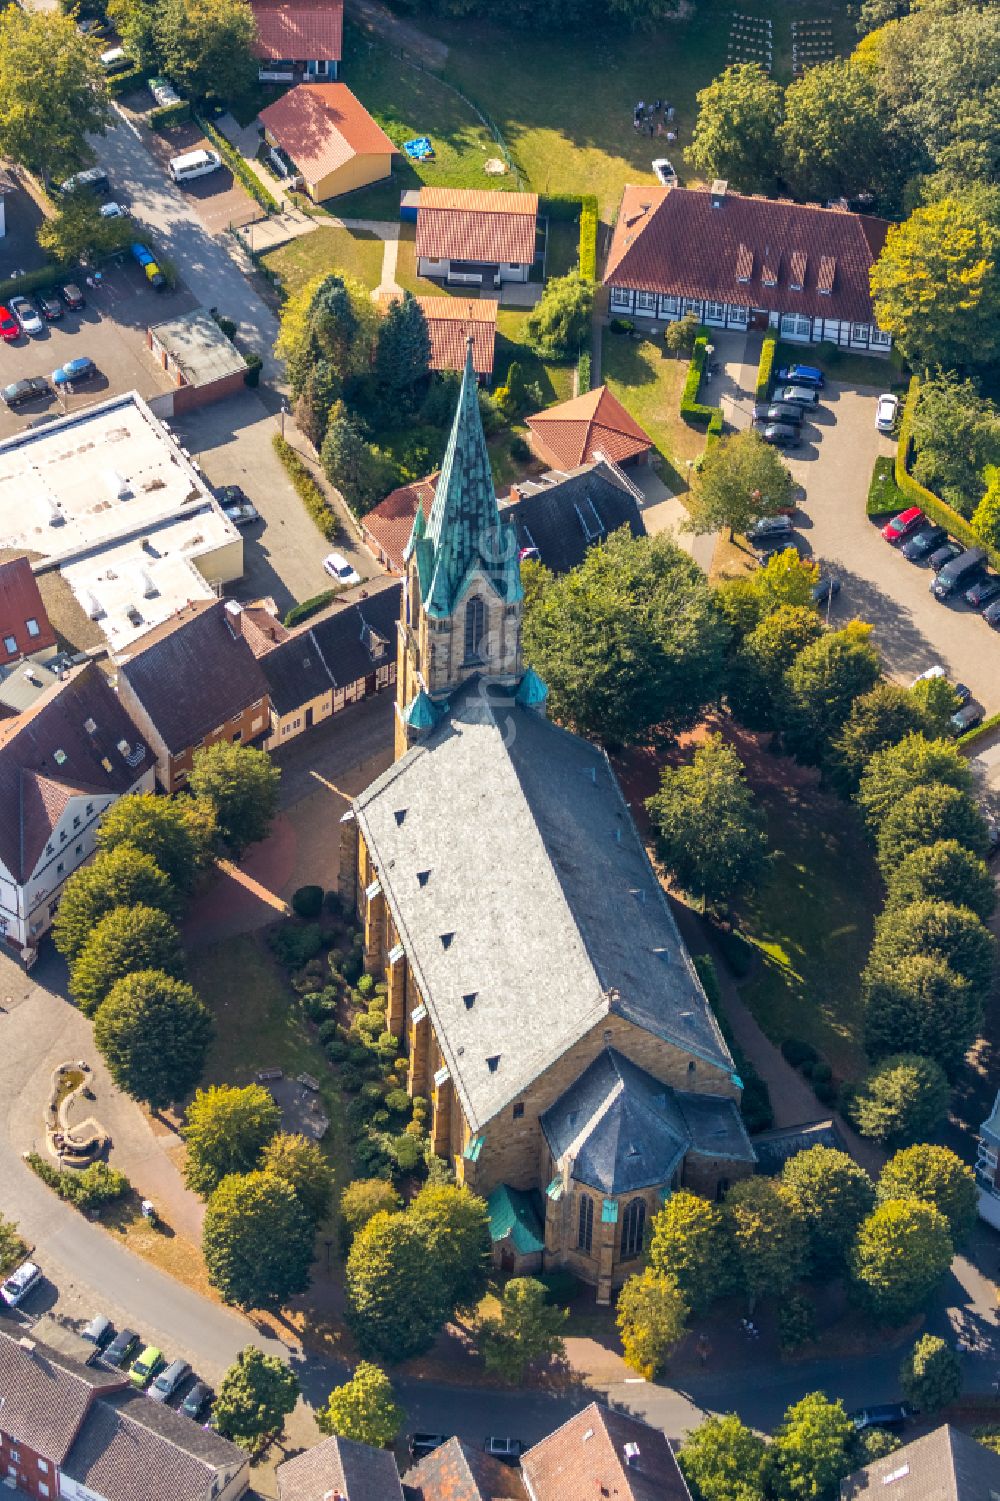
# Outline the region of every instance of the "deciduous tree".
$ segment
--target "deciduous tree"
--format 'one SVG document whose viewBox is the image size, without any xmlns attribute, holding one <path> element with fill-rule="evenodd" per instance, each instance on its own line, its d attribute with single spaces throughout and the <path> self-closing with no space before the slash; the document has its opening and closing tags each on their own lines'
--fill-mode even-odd
<svg viewBox="0 0 1000 1501">
<path fill-rule="evenodd" d="M 390 1182 L 378 1178 L 354 1180 L 345 1187 L 340 1198 L 340 1211 L 349 1234 L 353 1237 L 377 1212 L 395 1212 L 402 1208 L 402 1199 Z"/>
<path fill-rule="evenodd" d="M 227 1302 L 246 1308 L 277 1308 L 309 1286 L 309 1271 L 313 1256 L 315 1226 L 290 1184 L 270 1173 L 255 1171 L 247 1173 L 233 1173 L 222 1179 L 209 1198 L 204 1219 L 202 1244 L 209 1280 Z"/>
<path fill-rule="evenodd" d="M 915 850 L 944 841 L 955 841 L 977 856 L 984 856 L 988 849 L 988 830 L 982 813 L 970 793 L 945 783 L 931 783 L 916 786 L 901 796 L 897 804 L 884 814 L 877 838 L 877 861 L 885 879 L 889 880 L 894 869 Z"/>
<path fill-rule="evenodd" d="M 976 536 L 984 546 L 1000 551 L 1000 469 L 994 467 L 985 491 L 972 515 L 971 526 Z"/>
<path fill-rule="evenodd" d="M 715 598 L 738 640 L 745 638 L 770 614 L 783 605 L 814 607 L 811 592 L 819 577 L 819 566 L 810 560 L 800 558 L 794 550 L 786 549 L 772 555 L 764 565 L 750 574 L 722 580 L 716 585 Z"/>
<path fill-rule="evenodd" d="M 838 1273 L 843 1270 L 861 1222 L 871 1210 L 876 1195 L 869 1175 L 846 1153 L 819 1145 L 795 1155 L 786 1162 L 781 1173 L 781 1181 L 793 1194 L 806 1220 L 812 1270 L 820 1276 Z"/>
<path fill-rule="evenodd" d="M 870 970 L 875 973 L 883 965 L 896 959 L 910 956 L 939 957 L 968 982 L 979 997 L 988 994 L 995 960 L 995 941 L 978 917 L 967 909 L 945 903 L 925 900 L 885 913 L 878 921 L 870 959 Z"/>
<path fill-rule="evenodd" d="M 686 525 L 697 533 L 709 533 L 727 526 L 731 542 L 735 532 L 746 533 L 760 518 L 776 515 L 781 508 L 790 504 L 794 486 L 791 473 L 773 446 L 766 444 L 758 432 L 749 429 L 720 439 L 706 449 L 689 504 L 690 516 Z"/>
<path fill-rule="evenodd" d="M 787 706 L 785 700 L 785 674 L 802 650 L 822 636 L 824 628 L 815 608 L 810 605 L 781 605 L 768 614 L 742 642 L 732 659 L 727 677 L 726 694 L 731 710 L 740 722 L 751 728 L 780 728 Z"/>
<path fill-rule="evenodd" d="M 649 1251 L 649 1267 L 658 1274 L 674 1280 L 682 1296 L 694 1314 L 702 1314 L 715 1299 L 726 1292 L 731 1282 L 732 1272 L 731 1263 L 732 1250 L 721 1208 L 710 1200 L 686 1190 L 680 1190 L 670 1196 L 652 1221 L 652 1233 Z"/>
<path fill-rule="evenodd" d="M 70 963 L 84 946 L 97 922 L 113 908 L 141 906 L 158 909 L 174 920 L 179 916 L 180 895 L 150 855 L 125 842 L 107 851 L 100 851 L 92 863 L 75 871 L 65 884 L 51 932 L 57 948 Z"/>
<path fill-rule="evenodd" d="M 669 323 L 664 331 L 664 341 L 669 352 L 674 355 L 684 354 L 691 357 L 700 326 L 697 314 L 690 312 Z"/>
<path fill-rule="evenodd" d="M 562 1356 L 564 1349 L 562 1330 L 568 1317 L 567 1310 L 548 1303 L 546 1286 L 533 1277 L 511 1278 L 501 1293 L 499 1319 L 485 1319 L 481 1326 L 481 1346 L 487 1368 L 496 1372 L 507 1382 L 521 1382 L 530 1364 L 539 1360 Z"/>
<path fill-rule="evenodd" d="M 913 1199 L 886 1201 L 878 1205 L 860 1228 L 851 1263 L 851 1271 L 858 1293 L 869 1310 L 885 1324 L 898 1325 L 922 1309 L 951 1264 L 953 1249 L 946 1218 L 933 1206 Z"/>
<path fill-rule="evenodd" d="M 27 1246 L 20 1236 L 16 1224 L 0 1215 L 0 1276 L 4 1276 L 27 1256 Z"/>
<path fill-rule="evenodd" d="M 984 468 L 1000 450 L 1000 414 L 993 403 L 981 398 L 977 384 L 970 379 L 960 380 L 953 374 L 940 373 L 924 379 L 919 385 L 913 413 L 911 430 L 914 446 L 913 473 L 916 479 L 940 496 L 967 518 L 971 516 L 984 491 Z"/>
<path fill-rule="evenodd" d="M 785 743 L 797 758 L 808 763 L 821 763 L 829 754 L 832 741 L 848 717 L 856 699 L 870 691 L 880 677 L 881 665 L 878 653 L 871 641 L 872 626 L 859 621 L 853 621 L 839 631 L 827 632 L 802 650 L 785 674 L 786 712 Z"/>
<path fill-rule="evenodd" d="M 99 850 L 109 852 L 124 844 L 148 854 L 181 894 L 190 892 L 201 868 L 209 859 L 214 835 L 214 821 L 211 809 L 199 800 L 157 797 L 154 793 L 123 796 L 106 811 L 98 829 L 97 840 Z"/>
<path fill-rule="evenodd" d="M 856 1091 L 849 1097 L 846 1112 L 861 1134 L 892 1147 L 897 1147 L 934 1134 L 946 1118 L 950 1097 L 950 1088 L 944 1070 L 933 1059 L 916 1054 L 888 1054 L 866 1076 Z"/>
<path fill-rule="evenodd" d="M 924 708 L 911 692 L 894 683 L 886 681 L 879 683 L 855 700 L 844 725 L 834 740 L 830 765 L 831 777 L 841 792 L 854 793 L 869 762 L 876 752 L 897 744 L 909 736 L 926 729 Z"/>
<path fill-rule="evenodd" d="M 365 438 L 358 423 L 350 414 L 342 401 L 337 401 L 330 410 L 320 455 L 324 472 L 332 484 L 337 488 L 356 515 L 364 515 L 391 487 L 391 467 L 380 451 Z"/>
<path fill-rule="evenodd" d="M 969 983 L 938 956 L 920 953 L 882 962 L 864 976 L 864 1043 L 867 1054 L 876 1060 L 894 1055 L 900 1049 L 934 1059 L 951 1078 L 956 1075 L 981 1025 L 981 1004 Z"/>
<path fill-rule="evenodd" d="M 840 1400 L 832 1401 L 821 1392 L 812 1392 L 788 1408 L 782 1423 L 775 1434 L 767 1454 L 766 1469 L 776 1501 L 837 1501 L 840 1480 L 851 1471 L 854 1456 L 855 1429 Z"/>
<path fill-rule="evenodd" d="M 977 1189 L 972 1171 L 956 1154 L 946 1147 L 924 1143 L 911 1146 L 896 1153 L 883 1167 L 877 1185 L 877 1200 L 913 1198 L 934 1205 L 947 1219 L 953 1244 L 958 1247 L 966 1240 L 977 1220 Z"/>
<path fill-rule="evenodd" d="M 553 359 L 575 358 L 582 346 L 589 347 L 594 299 L 594 286 L 575 271 L 564 276 L 551 278 L 546 284 L 541 298 L 526 316 L 526 330 L 531 347 L 544 358 Z"/>
<path fill-rule="evenodd" d="M 689 1309 L 675 1281 L 648 1268 L 627 1278 L 618 1295 L 616 1322 L 622 1343 L 624 1363 L 647 1379 L 651 1379 L 662 1369 L 672 1350 L 684 1335 Z"/>
<path fill-rule="evenodd" d="M 156 970 L 176 979 L 182 978 L 184 966 L 179 934 L 170 919 L 161 911 L 142 905 L 113 907 L 97 923 L 71 964 L 69 982 L 70 993 L 84 1015 L 93 1016 L 118 981 L 139 970 Z"/>
<path fill-rule="evenodd" d="M 156 16 L 156 33 L 164 67 L 170 77 L 184 93 L 198 100 L 211 94 L 230 103 L 247 95 L 257 76 L 258 64 L 253 52 L 256 32 L 252 13 L 242 0 L 162 0 Z"/>
<path fill-rule="evenodd" d="M 109 255 L 127 246 L 135 233 L 127 219 L 102 217 L 97 200 L 85 190 L 78 190 L 61 196 L 56 212 L 39 225 L 36 236 L 39 247 L 55 264 L 65 266 L 89 262 Z"/>
<path fill-rule="evenodd" d="M 887 878 L 887 908 L 901 908 L 922 901 L 942 902 L 973 911 L 984 923 L 989 921 L 997 905 L 996 884 L 985 862 L 955 840 L 942 840 L 911 852 L 894 867 Z"/>
<path fill-rule="evenodd" d="M 962 1389 L 962 1372 L 958 1356 L 941 1337 L 927 1334 L 918 1339 L 900 1367 L 900 1386 L 905 1399 L 916 1411 L 929 1414 L 937 1412 L 957 1399 Z"/>
<path fill-rule="evenodd" d="M 126 975 L 115 984 L 95 1014 L 94 1039 L 117 1085 L 135 1099 L 146 1102 L 155 1112 L 182 1098 L 199 1082 L 214 1030 L 209 1012 L 190 985 L 157 971 L 145 970 Z"/>
<path fill-rule="evenodd" d="M 765 1441 L 734 1414 L 707 1417 L 697 1429 L 687 1432 L 677 1455 L 678 1462 L 695 1501 L 764 1501 L 764 1467 L 766 1452 Z"/>
<path fill-rule="evenodd" d="M 927 738 L 921 733 L 915 733 L 874 752 L 860 779 L 857 799 L 870 829 L 877 833 L 888 816 L 908 792 L 915 788 L 932 784 L 945 785 L 967 792 L 971 790 L 972 774 L 967 760 L 952 743 Z"/>
<path fill-rule="evenodd" d="M 489 1215 L 485 1201 L 465 1188 L 449 1184 L 426 1184 L 410 1203 L 407 1215 L 423 1232 L 435 1269 L 435 1277 L 442 1289 L 442 1295 L 449 1309 L 473 1307 L 485 1293 L 491 1262 Z"/>
<path fill-rule="evenodd" d="M 223 1377 L 213 1409 L 213 1421 L 219 1433 L 253 1452 L 258 1452 L 268 1440 L 281 1434 L 285 1418 L 293 1410 L 299 1395 L 299 1383 L 294 1373 L 279 1357 L 266 1355 L 255 1346 L 246 1346 Z"/>
<path fill-rule="evenodd" d="M 753 1177 L 736 1183 L 728 1192 L 723 1209 L 733 1248 L 737 1276 L 748 1297 L 751 1310 L 760 1297 L 784 1294 L 803 1273 L 808 1253 L 808 1232 L 805 1218 L 793 1193 L 781 1183 L 765 1177 Z"/>
<path fill-rule="evenodd" d="M 887 121 L 876 78 L 848 60 L 836 58 L 809 68 L 787 88 L 784 100 L 785 117 L 778 131 L 782 154 L 782 172 L 800 198 L 814 202 L 882 189 L 891 181 L 891 167 L 899 158 L 898 144 L 894 151 L 887 142 Z"/>
<path fill-rule="evenodd" d="M 347 1318 L 363 1352 L 391 1364 L 428 1350 L 453 1310 L 447 1306 L 443 1290 L 438 1280 L 423 1226 L 416 1224 L 408 1215 L 378 1212 L 356 1233 L 346 1262 Z"/>
<path fill-rule="evenodd" d="M 237 856 L 249 845 L 266 837 L 277 808 L 280 771 L 273 763 L 267 752 L 237 743 L 218 742 L 195 752 L 189 783 L 192 792 L 207 803 L 214 811 L 219 835 Z"/>
<path fill-rule="evenodd" d="M 215 1086 L 199 1091 L 188 1108 L 184 1129 L 187 1151 L 184 1173 L 189 1186 L 206 1198 L 226 1175 L 248 1173 L 257 1167 L 263 1149 L 280 1129 L 281 1111 L 268 1090 L 258 1083 L 242 1087 Z"/>
<path fill-rule="evenodd" d="M 379 1366 L 371 1362 L 360 1361 L 351 1379 L 331 1391 L 326 1404 L 317 1410 L 316 1419 L 321 1432 L 379 1448 L 389 1448 L 397 1437 L 406 1417 L 404 1410 L 395 1402 L 389 1378 Z"/>
<path fill-rule="evenodd" d="M 26 11 L 12 4 L 0 12 L 0 153 L 41 177 L 60 181 L 93 162 L 96 156 L 87 136 L 104 133 L 110 118 L 104 74 L 92 45 L 77 32 L 73 18 L 55 11 Z"/>
<path fill-rule="evenodd" d="M 684 890 L 713 905 L 726 902 L 736 891 L 760 875 L 767 851 L 766 820 L 747 784 L 743 765 L 734 749 L 716 734 L 696 750 L 689 765 L 663 768 L 659 792 L 645 802 L 655 830 L 657 856 L 671 875 Z"/>
<path fill-rule="evenodd" d="M 778 132 L 783 116 L 783 98 L 781 90 L 756 62 L 729 67 L 697 94 L 698 112 L 692 142 L 687 154 L 689 162 L 707 180 L 722 178 L 744 193 L 769 193 L 775 190 L 780 159 Z"/>
<path fill-rule="evenodd" d="M 287 1182 L 293 1189 L 299 1202 L 313 1223 L 317 1225 L 325 1219 L 329 1211 L 333 1187 L 333 1172 L 318 1143 L 302 1135 L 281 1132 L 275 1135 L 266 1143 L 260 1155 L 259 1164 L 262 1171 L 271 1173 Z"/>
</svg>

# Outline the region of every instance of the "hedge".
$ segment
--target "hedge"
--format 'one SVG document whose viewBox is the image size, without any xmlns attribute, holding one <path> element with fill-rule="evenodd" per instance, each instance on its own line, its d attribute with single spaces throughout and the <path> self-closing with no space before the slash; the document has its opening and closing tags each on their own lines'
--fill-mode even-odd
<svg viewBox="0 0 1000 1501">
<path fill-rule="evenodd" d="M 974 744 L 984 737 L 1000 729 L 1000 712 L 985 719 L 982 724 L 960 736 L 956 742 L 959 747 L 964 749 Z"/>
<path fill-rule="evenodd" d="M 49 287 L 64 278 L 68 279 L 70 274 L 68 268 L 52 264 L 0 282 L 0 302 L 6 302 L 11 295 L 31 293 Z"/>
<path fill-rule="evenodd" d="M 321 532 L 328 541 L 336 540 L 339 529 L 338 520 L 325 495 L 291 445 L 279 433 L 273 436 L 273 447 L 306 509 Z"/>
<path fill-rule="evenodd" d="M 148 117 L 148 123 L 151 128 L 158 131 L 163 131 L 177 124 L 184 123 L 191 119 L 191 102 L 182 100 L 174 104 L 158 107 L 151 111 Z"/>
<path fill-rule="evenodd" d="M 905 508 L 905 497 L 899 489 L 895 480 L 895 460 L 881 455 L 875 462 L 869 488 L 866 506 L 867 515 L 872 518 L 894 514 Z"/>
<path fill-rule="evenodd" d="M 778 342 L 777 337 L 773 335 L 766 335 L 763 341 L 758 369 L 755 392 L 755 397 L 758 402 L 768 401 Z"/>
<path fill-rule="evenodd" d="M 131 68 L 109 76 L 106 81 L 109 95 L 113 98 L 119 98 L 132 91 L 144 85 L 148 79 L 148 71 L 138 64 Z"/>
<path fill-rule="evenodd" d="M 579 218 L 579 235 L 578 254 L 580 275 L 586 280 L 595 281 L 597 276 L 597 237 L 599 217 L 597 195 L 580 195 L 562 193 L 546 196 L 540 200 L 540 211 L 550 219 L 566 222 Z"/>
<path fill-rule="evenodd" d="M 337 597 L 338 590 L 331 588 L 305 600 L 289 609 L 283 620 L 283 625 L 290 629 L 324 609 Z"/>
<path fill-rule="evenodd" d="M 580 352 L 577 363 L 578 375 L 578 394 L 583 394 L 591 390 L 591 354 L 590 350 L 585 349 Z"/>
<path fill-rule="evenodd" d="M 723 427 L 722 408 L 697 401 L 707 355 L 708 331 L 699 332 L 696 339 L 681 398 L 680 411 L 683 418 L 691 424 L 707 424 L 707 441 L 713 441 L 721 435 Z"/>
<path fill-rule="evenodd" d="M 235 177 L 255 200 L 269 213 L 280 213 L 280 204 L 248 166 L 242 157 L 225 136 L 203 117 L 194 115 L 195 121 L 223 158 Z"/>
<path fill-rule="evenodd" d="M 948 532 L 967 547 L 985 547 L 990 562 L 995 569 L 1000 569 L 1000 551 L 987 547 L 976 535 L 968 521 L 942 499 L 920 484 L 909 472 L 913 441 L 912 431 L 915 408 L 919 387 L 918 377 L 912 376 L 904 407 L 897 446 L 894 469 L 896 483 L 905 501 L 911 505 L 918 505 L 930 519 L 945 527 Z"/>
</svg>

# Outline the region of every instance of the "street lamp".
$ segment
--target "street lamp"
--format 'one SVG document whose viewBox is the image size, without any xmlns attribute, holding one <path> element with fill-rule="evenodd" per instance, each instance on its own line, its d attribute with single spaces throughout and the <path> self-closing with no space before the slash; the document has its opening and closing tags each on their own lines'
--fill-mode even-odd
<svg viewBox="0 0 1000 1501">
<path fill-rule="evenodd" d="M 285 418 L 288 411 L 286 400 L 282 397 L 280 407 L 280 434 L 283 441 L 285 433 Z"/>
</svg>

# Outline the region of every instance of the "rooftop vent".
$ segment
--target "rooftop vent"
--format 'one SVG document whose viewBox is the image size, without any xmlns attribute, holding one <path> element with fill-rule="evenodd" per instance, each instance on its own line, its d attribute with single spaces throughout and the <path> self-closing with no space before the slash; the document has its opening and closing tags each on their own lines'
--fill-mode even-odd
<svg viewBox="0 0 1000 1501">
<path fill-rule="evenodd" d="M 242 612 L 242 606 L 236 599 L 228 599 L 225 604 L 225 608 L 228 614 L 233 617 L 239 617 Z"/>
<path fill-rule="evenodd" d="M 131 748 L 129 742 L 123 738 L 117 742 L 117 748 L 123 757 L 127 757 L 130 753 Z"/>
<path fill-rule="evenodd" d="M 96 722 L 91 718 L 87 718 L 84 722 L 84 729 L 89 735 L 93 735 L 96 731 L 97 727 Z"/>
<path fill-rule="evenodd" d="M 106 612 L 95 594 L 89 590 L 81 590 L 80 601 L 92 621 L 97 621 L 104 617 Z"/>
<path fill-rule="evenodd" d="M 624 1447 L 624 1455 L 627 1465 L 632 1466 L 637 1465 L 640 1454 L 640 1449 L 638 1444 L 634 1442 L 627 1442 Z"/>
<path fill-rule="evenodd" d="M 670 963 L 670 954 L 668 949 L 664 947 L 657 947 L 652 949 L 653 955 L 663 963 Z"/>
<path fill-rule="evenodd" d="M 884 1476 L 881 1483 L 886 1486 L 906 1477 L 910 1473 L 908 1464 L 905 1464 Z"/>
<path fill-rule="evenodd" d="M 36 1342 L 26 1336 L 22 1336 L 18 1342 L 20 1347 L 30 1352 L 36 1348 Z"/>
<path fill-rule="evenodd" d="M 113 767 L 111 761 L 105 756 L 101 758 L 101 765 L 108 775 L 113 774 Z"/>
<path fill-rule="evenodd" d="M 490 1072 L 495 1073 L 498 1068 L 500 1060 L 500 1055 L 494 1055 L 486 1058 L 486 1062 Z"/>
<path fill-rule="evenodd" d="M 417 875 L 418 885 L 422 888 L 427 885 L 431 873 L 429 869 L 427 870 L 419 871 Z"/>
<path fill-rule="evenodd" d="M 630 888 L 630 895 L 640 903 L 640 905 L 645 905 L 646 899 L 646 892 L 644 888 Z"/>
<path fill-rule="evenodd" d="M 402 826 L 406 816 L 407 809 L 404 808 L 395 810 L 394 815 L 395 821 L 397 826 Z"/>
<path fill-rule="evenodd" d="M 102 475 L 106 489 L 112 498 L 123 501 L 131 498 L 132 492 L 127 479 L 117 471 L 109 468 Z"/>
<path fill-rule="evenodd" d="M 156 597 L 159 592 L 149 572 L 143 568 L 138 569 L 138 580 L 141 586 L 144 598 L 151 598 Z"/>
<path fill-rule="evenodd" d="M 724 179 L 715 179 L 712 184 L 711 189 L 711 204 L 713 209 L 722 209 L 728 190 L 728 181 Z"/>
<path fill-rule="evenodd" d="M 449 949 L 455 937 L 455 932 L 451 931 L 440 935 L 442 946 L 445 950 Z"/>
<path fill-rule="evenodd" d="M 586 1442 L 594 1437 L 594 1431 L 592 1428 L 588 1428 L 582 1436 L 582 1442 Z"/>
<path fill-rule="evenodd" d="M 58 747 L 54 752 L 54 759 L 57 765 L 62 766 L 68 759 L 65 751 Z"/>
<path fill-rule="evenodd" d="M 471 992 L 463 995 L 463 1000 L 467 1010 L 471 1010 L 474 1005 L 478 995 L 478 992 Z"/>
</svg>

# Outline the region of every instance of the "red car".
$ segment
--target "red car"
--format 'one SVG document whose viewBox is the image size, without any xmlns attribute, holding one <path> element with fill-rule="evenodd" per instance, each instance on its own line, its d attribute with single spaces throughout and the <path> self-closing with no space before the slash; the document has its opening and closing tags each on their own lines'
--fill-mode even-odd
<svg viewBox="0 0 1000 1501">
<path fill-rule="evenodd" d="M 16 340 L 20 335 L 21 329 L 18 321 L 6 306 L 0 306 L 0 338 L 8 342 Z"/>
<path fill-rule="evenodd" d="M 911 507 L 892 518 L 882 529 L 881 534 L 885 540 L 893 544 L 897 544 L 915 531 L 924 523 L 925 519 L 923 512 L 917 507 Z"/>
</svg>

